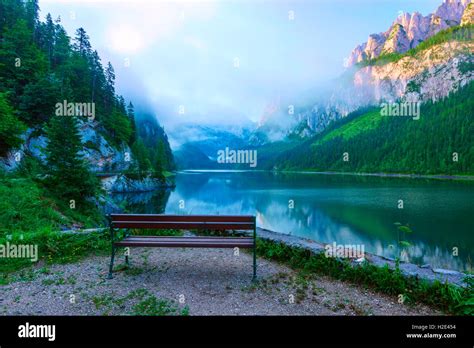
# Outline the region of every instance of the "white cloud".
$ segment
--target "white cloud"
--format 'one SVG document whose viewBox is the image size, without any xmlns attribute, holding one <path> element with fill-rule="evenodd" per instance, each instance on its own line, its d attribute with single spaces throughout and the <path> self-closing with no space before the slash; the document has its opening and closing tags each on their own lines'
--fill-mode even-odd
<svg viewBox="0 0 474 348">
<path fill-rule="evenodd" d="M 186 36 L 183 38 L 183 42 L 188 45 L 198 50 L 202 51 L 207 49 L 207 46 L 205 42 L 199 38 L 194 36 Z"/>
<path fill-rule="evenodd" d="M 108 44 L 108 48 L 115 52 L 120 53 L 126 54 L 130 53 L 134 54 L 141 50 L 145 47 L 145 41 L 144 39 L 145 35 L 134 28 L 130 26 L 123 26 L 116 29 L 114 28 L 109 28 L 106 34 Z"/>
</svg>

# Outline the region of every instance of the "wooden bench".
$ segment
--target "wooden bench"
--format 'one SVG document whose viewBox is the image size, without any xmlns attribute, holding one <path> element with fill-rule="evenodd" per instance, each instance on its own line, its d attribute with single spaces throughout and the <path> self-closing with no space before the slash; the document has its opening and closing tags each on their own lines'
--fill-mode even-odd
<svg viewBox="0 0 474 348">
<path fill-rule="evenodd" d="M 256 280 L 256 220 L 255 216 L 232 216 L 182 215 L 135 214 L 111 214 L 109 217 L 112 246 L 112 251 L 108 278 L 111 280 L 116 249 L 123 247 L 178 247 L 201 248 L 253 248 L 253 280 Z M 221 231 L 230 230 L 253 230 L 253 236 L 249 237 L 229 237 L 181 236 L 133 236 L 130 232 L 131 229 L 150 229 L 207 230 Z M 115 232 L 119 229 L 127 229 L 124 238 L 117 241 Z M 128 254 L 125 258 L 126 264 L 129 265 Z"/>
</svg>

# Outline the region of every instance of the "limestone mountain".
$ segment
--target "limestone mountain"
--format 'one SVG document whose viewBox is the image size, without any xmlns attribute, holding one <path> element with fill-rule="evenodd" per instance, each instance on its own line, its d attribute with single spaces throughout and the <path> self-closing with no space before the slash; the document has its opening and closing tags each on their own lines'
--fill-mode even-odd
<svg viewBox="0 0 474 348">
<path fill-rule="evenodd" d="M 379 104 L 383 101 L 394 101 L 398 99 L 415 102 L 438 101 L 474 80 L 474 3 L 466 0 L 446 0 L 433 15 L 423 17 L 418 13 L 400 15 L 387 33 L 369 35 L 368 41 L 354 50 L 351 57 L 353 65 L 339 78 L 328 95 L 323 99 L 314 99 L 310 107 L 297 108 L 294 117 L 299 124 L 288 132 L 304 138 L 321 132 L 333 121 L 339 119 L 360 108 Z"/>
<path fill-rule="evenodd" d="M 395 53 L 404 53 L 411 49 L 416 47 L 422 42 L 435 35 L 441 31 L 454 26 L 472 23 L 473 15 L 472 0 L 446 0 L 434 13 L 423 17 L 419 12 L 409 13 L 401 13 L 386 32 L 375 34 L 371 34 L 366 42 L 357 46 L 350 55 L 347 61 L 348 66 L 363 62 L 367 60 L 375 59 L 384 54 Z"/>
</svg>

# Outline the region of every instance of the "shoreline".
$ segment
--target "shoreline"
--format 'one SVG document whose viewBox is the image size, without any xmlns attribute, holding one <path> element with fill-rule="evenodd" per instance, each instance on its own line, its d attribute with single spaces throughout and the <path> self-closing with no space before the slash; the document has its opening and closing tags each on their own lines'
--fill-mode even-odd
<svg viewBox="0 0 474 348">
<path fill-rule="evenodd" d="M 393 173 L 386 173 L 344 172 L 323 171 L 303 170 L 260 170 L 238 169 L 233 170 L 229 169 L 215 170 L 217 169 L 184 169 L 175 171 L 176 174 L 183 173 L 235 173 L 258 172 L 298 174 L 336 175 L 347 175 L 352 176 L 375 177 L 400 178 L 427 179 L 445 180 L 454 181 L 474 181 L 474 175 L 458 175 L 436 174 L 415 174 Z"/>
<path fill-rule="evenodd" d="M 474 276 L 459 271 L 447 269 L 435 268 L 430 265 L 426 265 L 420 266 L 412 263 L 401 261 L 399 266 L 401 271 L 404 276 L 417 278 L 426 280 L 431 283 L 438 281 L 442 283 L 446 282 L 461 287 L 466 287 L 465 278 L 474 278 Z M 310 251 L 316 255 L 324 253 L 327 244 L 312 240 L 276 232 L 258 227 L 257 230 L 257 237 L 266 240 L 276 243 L 281 243 L 291 248 L 299 248 Z M 390 258 L 366 252 L 365 251 L 363 260 L 351 260 L 352 266 L 358 266 L 365 262 L 372 265 L 382 268 L 387 266 L 391 269 L 396 269 L 396 261 Z"/>
<path fill-rule="evenodd" d="M 276 172 L 289 173 L 309 174 L 332 175 L 339 175 L 362 176 L 380 177 L 401 178 L 428 179 L 445 180 L 471 181 L 474 181 L 474 175 L 456 175 L 434 174 L 414 174 L 392 173 L 371 173 L 343 172 L 333 172 L 303 171 L 278 171 Z"/>
</svg>

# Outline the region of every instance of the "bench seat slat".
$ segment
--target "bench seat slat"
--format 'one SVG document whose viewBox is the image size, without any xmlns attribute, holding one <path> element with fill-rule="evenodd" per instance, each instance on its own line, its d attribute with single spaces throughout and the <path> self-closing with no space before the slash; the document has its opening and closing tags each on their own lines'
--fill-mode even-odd
<svg viewBox="0 0 474 348">
<path fill-rule="evenodd" d="M 130 238 L 164 238 L 181 240 L 184 238 L 195 238 L 216 239 L 223 239 L 221 238 L 230 239 L 238 239 L 247 238 L 252 239 L 252 237 L 230 237 L 224 236 L 226 237 L 218 236 L 162 236 L 146 235 L 134 234 L 136 235 L 131 235 L 127 237 Z"/>
<path fill-rule="evenodd" d="M 196 241 L 196 242 L 201 241 L 217 241 L 222 240 L 238 242 L 241 241 L 253 241 L 253 238 L 249 237 L 212 237 L 190 236 L 181 237 L 165 236 L 139 236 L 135 235 L 133 236 L 129 236 L 124 238 L 131 241 L 138 240 L 147 240 L 152 239 L 166 241 Z"/>
<path fill-rule="evenodd" d="M 171 238 L 167 237 L 141 238 L 135 236 L 133 237 L 128 237 L 121 241 L 113 243 L 115 246 L 144 247 L 180 247 L 213 248 L 235 248 L 233 247 L 249 248 L 253 248 L 253 239 L 245 237 L 233 238 L 217 238 L 195 237 L 191 237 Z"/>
</svg>

